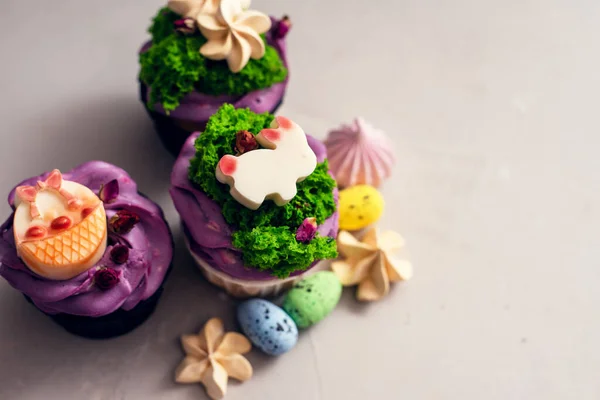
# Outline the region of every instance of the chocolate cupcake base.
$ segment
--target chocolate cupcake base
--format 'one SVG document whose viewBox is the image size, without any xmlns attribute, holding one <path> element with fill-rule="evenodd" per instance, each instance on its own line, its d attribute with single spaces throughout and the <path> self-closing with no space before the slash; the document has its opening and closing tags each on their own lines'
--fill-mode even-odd
<svg viewBox="0 0 600 400">
<path fill-rule="evenodd" d="M 173 266 L 171 261 L 162 283 L 155 293 L 147 299 L 139 302 L 133 309 L 126 311 L 121 308 L 107 315 L 98 317 L 80 316 L 62 313 L 56 314 L 50 314 L 38 309 L 41 312 L 49 317 L 56 323 L 72 334 L 90 339 L 107 339 L 117 337 L 129 333 L 145 322 L 154 312 L 161 296 L 164 290 L 164 284 L 167 280 L 172 270 Z M 174 241 L 171 230 L 169 232 L 171 247 L 174 247 Z M 24 295 L 28 302 L 35 306 L 33 302 L 28 296 Z M 161 217 L 168 226 L 168 224 L 161 209 Z M 148 198 L 144 193 L 138 192 L 140 196 Z"/>
<path fill-rule="evenodd" d="M 170 117 L 154 111 L 150 110 L 147 105 L 147 86 L 140 82 L 140 99 L 153 122 L 155 129 L 163 145 L 176 158 L 179 154 L 183 145 L 189 136 L 194 132 L 203 131 L 208 121 L 204 121 L 200 123 L 192 123 L 176 120 Z M 283 103 L 283 97 L 269 113 L 274 114 Z"/>
<path fill-rule="evenodd" d="M 48 314 L 40 311 L 51 318 L 55 322 L 69 332 L 79 336 L 91 339 L 106 339 L 123 335 L 133 330 L 139 326 L 149 318 L 155 310 L 159 299 L 163 291 L 162 285 L 151 297 L 141 302 L 135 307 L 128 311 L 120 309 L 110 314 L 99 317 L 90 317 L 65 314 Z M 33 304 L 30 298 L 25 296 L 28 301 Z"/>
</svg>

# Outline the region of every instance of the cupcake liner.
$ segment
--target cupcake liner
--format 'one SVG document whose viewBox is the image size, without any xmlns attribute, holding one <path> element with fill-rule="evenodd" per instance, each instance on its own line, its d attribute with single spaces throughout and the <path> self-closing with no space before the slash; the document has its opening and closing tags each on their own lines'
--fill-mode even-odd
<svg viewBox="0 0 600 400">
<path fill-rule="evenodd" d="M 122 309 L 119 309 L 107 315 L 96 317 L 80 316 L 62 313 L 56 314 L 50 314 L 38 309 L 41 312 L 49 317 L 56 323 L 72 334 L 91 339 L 107 339 L 123 335 L 135 329 L 148 319 L 154 312 L 164 289 L 164 284 L 168 278 L 174 265 L 171 262 L 162 283 L 153 295 L 147 299 L 141 301 L 132 309 L 127 311 Z M 24 295 L 27 301 L 35 307 L 34 303 L 28 296 Z M 173 245 L 173 239 L 171 234 L 171 241 Z"/>
<path fill-rule="evenodd" d="M 144 83 L 140 82 L 140 99 L 153 122 L 156 131 L 163 145 L 176 158 L 179 154 L 183 145 L 189 136 L 194 132 L 203 131 L 208 120 L 200 123 L 195 123 L 188 121 L 178 120 L 154 111 L 150 110 L 147 105 L 147 87 Z M 269 111 L 273 115 L 283 103 L 283 96 L 273 109 Z"/>
<path fill-rule="evenodd" d="M 90 339 L 106 339 L 123 335 L 135 329 L 148 319 L 154 312 L 163 291 L 162 284 L 155 293 L 149 298 L 140 302 L 137 306 L 128 311 L 120 309 L 110 314 L 99 317 L 95 317 L 79 316 L 61 313 L 62 314 L 48 314 L 38 309 L 67 331 L 73 334 Z M 26 299 L 35 306 L 29 297 L 25 296 Z"/>
<path fill-rule="evenodd" d="M 269 281 L 247 280 L 238 279 L 230 276 L 214 268 L 207 262 L 196 254 L 191 251 L 187 237 L 185 239 L 186 245 L 195 262 L 207 280 L 214 285 L 221 288 L 234 297 L 240 298 L 259 297 L 274 297 L 289 289 L 298 281 L 304 278 L 308 275 L 321 270 L 324 264 L 323 260 L 303 274 L 283 279 L 274 279 Z"/>
</svg>

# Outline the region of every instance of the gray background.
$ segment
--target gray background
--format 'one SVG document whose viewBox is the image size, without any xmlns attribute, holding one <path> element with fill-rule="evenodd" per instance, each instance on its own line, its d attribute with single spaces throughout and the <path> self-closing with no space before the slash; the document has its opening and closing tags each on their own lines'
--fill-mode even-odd
<svg viewBox="0 0 600 400">
<path fill-rule="evenodd" d="M 416 271 L 414 280 L 397 286 L 385 300 L 371 305 L 357 304 L 348 289 L 334 314 L 304 334 L 290 354 L 274 359 L 252 352 L 255 377 L 244 385 L 230 384 L 228 399 L 488 399 L 600 399 L 599 255 L 600 204 L 598 94 L 600 90 L 599 2 L 591 0 L 533 0 L 255 1 L 252 7 L 276 15 L 291 14 L 295 25 L 289 37 L 291 84 L 282 113 L 300 122 L 307 131 L 323 138 L 327 130 L 360 114 L 390 134 L 400 157 L 393 177 L 383 189 L 388 206 L 381 226 L 397 230 L 406 236 Z M 209 317 L 220 316 L 233 328 L 234 303 L 203 280 L 182 247 L 177 217 L 167 192 L 172 159 L 162 148 L 137 97 L 137 49 L 145 39 L 149 19 L 164 1 L 3 0 L 0 15 L 0 185 L 5 194 L 19 180 L 56 167 L 65 170 L 90 159 L 104 159 L 128 170 L 144 192 L 164 207 L 177 241 L 176 265 L 156 314 L 131 335 L 98 343 L 69 335 L 38 312 L 2 280 L 0 284 L 0 399 L 205 399 L 201 385 L 174 385 L 172 373 L 182 356 L 177 337 L 197 330 Z M 10 214 L 6 203 L 0 210 L 2 219 Z"/>
</svg>

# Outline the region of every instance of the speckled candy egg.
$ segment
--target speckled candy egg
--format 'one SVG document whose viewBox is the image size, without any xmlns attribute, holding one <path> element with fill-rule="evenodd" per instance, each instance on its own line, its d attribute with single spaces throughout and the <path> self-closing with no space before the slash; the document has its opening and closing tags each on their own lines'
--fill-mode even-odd
<svg viewBox="0 0 600 400">
<path fill-rule="evenodd" d="M 298 282 L 287 294 L 283 304 L 284 309 L 296 323 L 299 328 L 306 328 L 317 323 L 326 317 L 335 307 L 339 301 L 342 291 L 342 284 L 334 273 L 329 271 L 322 271 Z"/>
<path fill-rule="evenodd" d="M 368 226 L 376 222 L 382 215 L 384 208 L 384 201 L 382 196 L 377 189 L 368 185 L 357 185 L 341 191 L 339 195 L 340 229 L 352 231 L 359 230 Z"/>
<path fill-rule="evenodd" d="M 280 308 L 268 301 L 260 299 L 252 299 L 239 304 L 237 312 L 237 317 L 243 331 L 253 344 L 267 354 L 272 355 L 279 355 L 285 353 L 294 347 L 298 338 L 298 330 L 296 325 L 292 319 Z"/>
</svg>

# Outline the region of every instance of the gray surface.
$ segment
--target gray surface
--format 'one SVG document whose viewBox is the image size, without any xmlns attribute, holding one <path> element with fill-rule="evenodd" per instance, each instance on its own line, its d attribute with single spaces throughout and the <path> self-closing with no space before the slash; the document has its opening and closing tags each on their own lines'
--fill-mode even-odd
<svg viewBox="0 0 600 400">
<path fill-rule="evenodd" d="M 289 40 L 292 69 L 292 82 L 282 113 L 300 122 L 308 131 L 322 137 L 329 128 L 360 114 L 392 135 L 400 157 L 394 177 L 383 190 L 388 204 L 383 226 L 404 233 L 417 271 L 413 281 L 395 288 L 386 300 L 368 307 L 355 303 L 349 290 L 332 316 L 303 335 L 295 351 L 275 360 L 252 352 L 255 377 L 244 385 L 230 384 L 228 399 L 546 399 L 598 399 L 600 358 L 598 308 L 600 199 L 598 97 L 600 91 L 599 4 L 590 0 L 433 1 L 429 0 L 378 1 L 375 7 L 364 1 L 254 1 L 255 7 L 278 15 L 288 12 L 296 24 Z M 2 280 L 0 284 L 0 399 L 203 399 L 203 389 L 197 385 L 183 386 L 172 383 L 173 370 L 182 357 L 177 336 L 197 330 L 210 316 L 222 316 L 231 328 L 234 303 L 204 282 L 183 250 L 175 212 L 167 193 L 171 159 L 161 147 L 136 96 L 137 48 L 146 37 L 144 28 L 162 1 L 30 1 L 4 0 L 0 17 L 0 161 L 0 186 L 5 193 L 19 180 L 55 167 L 66 170 L 89 159 L 102 159 L 123 166 L 138 182 L 141 190 L 164 206 L 178 244 L 174 271 L 156 315 L 132 335 L 99 343 L 70 336 L 34 309 Z M 2 219 L 10 213 L 6 204 L 0 210 Z"/>
</svg>

